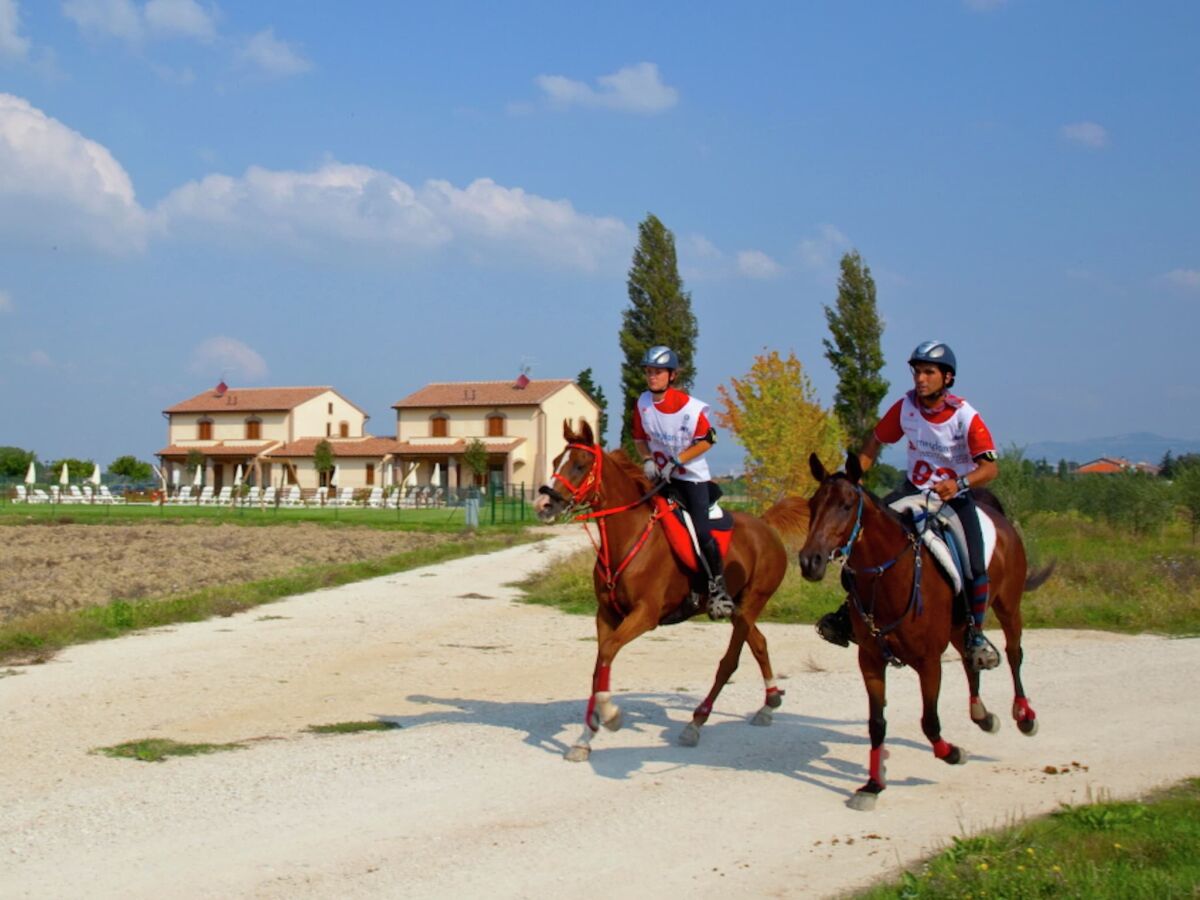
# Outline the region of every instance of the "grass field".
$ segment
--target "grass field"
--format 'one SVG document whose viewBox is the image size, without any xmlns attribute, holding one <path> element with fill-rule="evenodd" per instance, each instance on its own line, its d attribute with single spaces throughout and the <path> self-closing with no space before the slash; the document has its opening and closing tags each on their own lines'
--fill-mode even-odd
<svg viewBox="0 0 1200 900">
<path fill-rule="evenodd" d="M 898 880 L 856 895 L 863 900 L 916 900 L 920 898 L 1044 898 L 1059 897 L 1100 898 L 1195 898 L 1200 890 L 1200 779 L 1192 779 L 1137 802 L 1106 802 L 1066 807 L 1051 815 L 978 836 L 954 840 L 950 848 L 905 872 Z"/>
</svg>

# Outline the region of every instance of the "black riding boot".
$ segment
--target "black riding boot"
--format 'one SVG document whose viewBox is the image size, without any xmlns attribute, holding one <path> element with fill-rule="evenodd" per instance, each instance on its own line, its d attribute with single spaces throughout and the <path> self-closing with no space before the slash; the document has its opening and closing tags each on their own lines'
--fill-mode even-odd
<svg viewBox="0 0 1200 900">
<path fill-rule="evenodd" d="M 714 620 L 731 617 L 735 604 L 726 587 L 723 571 L 723 562 L 716 540 L 710 538 L 703 549 L 705 559 L 708 564 L 709 578 L 708 589 L 709 602 L 708 611 L 709 617 Z"/>
<path fill-rule="evenodd" d="M 816 624 L 816 631 L 821 638 L 829 642 L 842 647 L 848 647 L 850 643 L 857 643 L 854 635 L 849 612 L 849 604 L 848 599 L 836 610 L 821 617 Z M 852 576 L 843 569 L 842 576 L 842 585 L 848 591 L 853 590 Z"/>
</svg>

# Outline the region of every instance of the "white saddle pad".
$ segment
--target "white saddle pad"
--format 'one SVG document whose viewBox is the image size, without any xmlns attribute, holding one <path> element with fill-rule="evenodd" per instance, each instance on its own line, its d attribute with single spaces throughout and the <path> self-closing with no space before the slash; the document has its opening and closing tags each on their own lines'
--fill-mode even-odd
<svg viewBox="0 0 1200 900">
<path fill-rule="evenodd" d="M 924 495 L 904 496 L 890 505 L 898 513 L 912 512 L 916 518 L 924 514 L 936 518 L 955 534 L 958 552 L 964 566 L 968 564 L 969 558 L 961 523 L 951 507 L 934 499 L 930 500 Z M 918 526 L 924 544 L 950 579 L 956 594 L 963 590 L 962 574 L 954 564 L 951 552 L 942 538 L 931 529 L 922 529 Z M 985 564 L 989 566 L 995 549 L 996 541 L 995 524 L 987 511 L 976 503 L 976 510 L 982 534 Z"/>
</svg>

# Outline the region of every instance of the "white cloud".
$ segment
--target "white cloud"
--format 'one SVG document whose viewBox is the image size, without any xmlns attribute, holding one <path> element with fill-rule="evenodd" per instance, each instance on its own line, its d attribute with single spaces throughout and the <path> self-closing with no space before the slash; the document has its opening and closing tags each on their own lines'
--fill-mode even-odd
<svg viewBox="0 0 1200 900">
<path fill-rule="evenodd" d="M 774 278 L 783 272 L 782 267 L 764 252 L 756 250 L 745 250 L 737 253 L 737 263 L 738 271 L 743 275 L 750 278 L 763 280 Z"/>
<path fill-rule="evenodd" d="M 16 0 L 0 0 L 0 59 L 21 60 L 25 59 L 28 53 L 30 44 L 29 40 L 19 34 L 20 18 L 19 10 Z"/>
<path fill-rule="evenodd" d="M 62 7 L 64 15 L 86 34 L 123 40 L 132 44 L 155 38 L 189 38 L 204 42 L 214 40 L 217 30 L 213 15 L 194 0 L 150 0 L 140 7 L 131 0 L 66 0 Z"/>
<path fill-rule="evenodd" d="M 0 289 L 0 314 L 14 312 L 16 308 L 10 294 L 6 291 Z"/>
<path fill-rule="evenodd" d="M 1108 133 L 1104 127 L 1094 122 L 1086 121 L 1082 121 L 1063 125 L 1060 129 L 1060 136 L 1066 140 L 1093 149 L 1099 149 L 1107 146 L 1109 139 Z"/>
<path fill-rule="evenodd" d="M 1200 270 L 1179 268 L 1171 271 L 1162 276 L 1164 280 L 1172 286 L 1189 290 L 1200 290 Z"/>
<path fill-rule="evenodd" d="M 850 247 L 850 240 L 835 226 L 827 224 L 820 227 L 818 237 L 802 240 L 799 244 L 798 249 L 802 264 L 809 269 L 824 269 L 833 265 L 835 256 L 839 256 Z"/>
<path fill-rule="evenodd" d="M 252 381 L 261 379 L 267 375 L 268 369 L 266 363 L 260 354 L 241 341 L 225 336 L 216 336 L 203 341 L 193 350 L 190 367 L 191 372 L 198 375 L 209 375 L 243 379 Z"/>
<path fill-rule="evenodd" d="M 144 15 L 145 21 L 150 30 L 165 37 L 188 37 L 204 42 L 210 41 L 216 37 L 216 25 L 212 15 L 204 9 L 194 0 L 149 0 L 144 7 Z"/>
<path fill-rule="evenodd" d="M 660 113 L 678 103 L 678 90 L 662 83 L 656 64 L 642 62 L 596 78 L 599 88 L 594 88 L 583 82 L 573 80 L 561 75 L 539 75 L 534 80 L 552 106 L 565 109 L 574 106 L 609 109 L 642 114 Z"/>
<path fill-rule="evenodd" d="M 63 14 L 75 24 L 82 31 L 89 34 L 117 38 L 132 42 L 141 40 L 145 32 L 140 12 L 131 0 L 66 0 L 62 7 Z"/>
<path fill-rule="evenodd" d="M 300 74 L 309 70 L 313 66 L 292 45 L 275 37 L 273 29 L 267 28 L 247 40 L 240 53 L 240 57 L 245 63 L 255 66 L 269 75 L 283 77 Z"/>
<path fill-rule="evenodd" d="M 143 248 L 146 236 L 147 216 L 137 202 L 129 176 L 104 146 L 86 138 L 17 97 L 0 92 L 0 233 L 17 239 L 59 244 L 81 243 L 114 251 Z"/>
<path fill-rule="evenodd" d="M 550 200 L 517 188 L 504 187 L 489 179 L 478 179 L 463 189 L 441 180 L 428 181 L 419 190 L 387 173 L 372 168 L 331 162 L 312 172 L 273 171 L 253 166 L 240 179 L 216 174 L 174 190 L 157 210 L 167 228 L 176 235 L 198 230 L 218 239 L 269 241 L 313 250 L 334 244 L 425 252 L 442 246 L 460 246 L 472 253 L 494 248 L 508 255 L 513 251 L 556 263 L 592 270 L 617 252 L 627 252 L 632 240 L 630 230 L 618 219 L 580 214 L 567 200 Z"/>
<path fill-rule="evenodd" d="M 694 234 L 686 237 L 681 243 L 681 249 L 700 259 L 718 260 L 722 258 L 723 254 L 715 244 L 703 235 Z"/>
<path fill-rule="evenodd" d="M 27 364 L 42 368 L 48 368 L 53 366 L 53 360 L 47 352 L 41 349 L 35 349 L 29 352 L 26 360 Z"/>
</svg>

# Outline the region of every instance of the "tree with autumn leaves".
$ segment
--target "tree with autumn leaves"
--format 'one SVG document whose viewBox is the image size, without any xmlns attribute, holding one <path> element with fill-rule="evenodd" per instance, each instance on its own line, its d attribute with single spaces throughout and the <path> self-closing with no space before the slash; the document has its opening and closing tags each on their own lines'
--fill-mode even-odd
<svg viewBox="0 0 1200 900">
<path fill-rule="evenodd" d="M 773 350 L 757 356 L 748 375 L 717 388 L 721 407 L 716 414 L 718 423 L 734 432 L 745 450 L 745 477 L 748 493 L 758 506 L 766 508 L 786 496 L 810 496 L 816 487 L 809 469 L 808 454 L 814 451 L 829 470 L 841 469 L 845 457 L 846 435 L 836 415 L 820 406 L 814 389 L 799 360 L 790 352 L 786 358 Z"/>
</svg>

